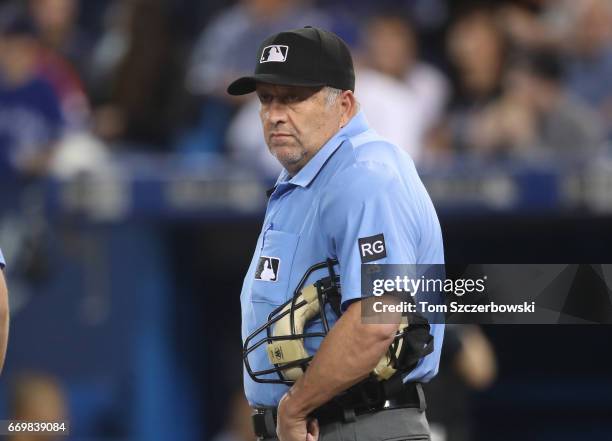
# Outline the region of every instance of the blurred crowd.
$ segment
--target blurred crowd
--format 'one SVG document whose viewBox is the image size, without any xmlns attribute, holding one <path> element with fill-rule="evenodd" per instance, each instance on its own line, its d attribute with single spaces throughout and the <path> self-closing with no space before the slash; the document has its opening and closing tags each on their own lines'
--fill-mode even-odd
<svg viewBox="0 0 612 441">
<path fill-rule="evenodd" d="M 98 167 L 110 155 L 123 152 L 137 152 L 217 155 L 243 162 L 272 177 L 279 167 L 264 145 L 258 118 L 258 102 L 251 96 L 234 98 L 224 92 L 231 79 L 252 71 L 258 45 L 269 33 L 309 25 L 324 27 L 341 35 L 353 49 L 357 74 L 356 95 L 373 128 L 409 152 L 420 167 L 448 166 L 467 159 L 537 161 L 589 157 L 612 140 L 612 9 L 612 0 L 400 0 L 396 1 L 300 0 L 252 0 L 200 2 L 188 0 L 5 0 L 0 2 L 0 169 L 3 175 L 64 175 Z"/>
</svg>

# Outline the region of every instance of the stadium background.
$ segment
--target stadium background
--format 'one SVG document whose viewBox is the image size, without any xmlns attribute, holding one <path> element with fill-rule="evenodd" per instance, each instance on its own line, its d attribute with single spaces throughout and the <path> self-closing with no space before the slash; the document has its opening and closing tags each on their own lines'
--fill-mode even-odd
<svg viewBox="0 0 612 441">
<path fill-rule="evenodd" d="M 335 30 L 353 47 L 363 79 L 356 92 L 374 126 L 411 151 L 437 208 L 444 232 L 447 263 L 603 263 L 610 262 L 612 206 L 612 7 L 607 0 L 448 1 L 442 0 L 367 1 L 329 0 L 314 1 L 244 0 L 240 2 L 179 0 L 33 0 L 0 3 L 0 244 L 7 259 L 12 318 L 9 352 L 0 384 L 0 416 L 66 415 L 72 423 L 70 439 L 97 440 L 244 439 L 244 405 L 236 395 L 241 389 L 239 294 L 275 170 L 253 128 L 249 103 L 227 100 L 221 86 L 251 63 L 258 40 L 275 30 L 315 23 Z M 611 329 L 606 326 L 515 326 L 486 326 L 481 333 L 488 341 L 490 371 L 480 383 L 467 384 L 455 373 L 456 361 L 445 361 L 437 392 L 432 390 L 431 412 L 463 429 L 447 432 L 448 440 L 473 439 L 603 440 L 612 437 L 612 376 Z"/>
</svg>

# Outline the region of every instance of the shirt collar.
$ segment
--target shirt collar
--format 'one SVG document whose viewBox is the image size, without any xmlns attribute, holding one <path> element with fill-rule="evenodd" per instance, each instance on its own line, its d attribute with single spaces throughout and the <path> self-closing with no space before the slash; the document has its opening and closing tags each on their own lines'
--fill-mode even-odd
<svg viewBox="0 0 612 441">
<path fill-rule="evenodd" d="M 340 130 L 331 138 L 326 143 L 304 167 L 293 177 L 289 179 L 289 173 L 285 170 L 282 171 L 275 185 L 275 187 L 282 183 L 287 183 L 302 187 L 307 187 L 314 179 L 329 159 L 342 143 L 346 139 L 361 133 L 369 129 L 368 123 L 363 112 L 359 111 L 349 122 L 349 123 Z"/>
</svg>

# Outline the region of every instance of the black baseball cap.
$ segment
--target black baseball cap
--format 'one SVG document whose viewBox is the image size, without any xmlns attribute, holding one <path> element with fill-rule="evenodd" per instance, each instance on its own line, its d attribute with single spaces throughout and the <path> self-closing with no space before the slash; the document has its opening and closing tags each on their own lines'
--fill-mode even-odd
<svg viewBox="0 0 612 441">
<path fill-rule="evenodd" d="M 227 89 L 228 93 L 232 95 L 244 95 L 255 91 L 257 82 L 285 85 L 317 87 L 322 86 L 328 86 L 344 90 L 354 91 L 355 79 L 353 63 L 349 48 L 343 40 L 334 33 L 321 29 L 308 26 L 303 28 L 282 32 L 268 37 L 261 45 L 258 51 L 254 75 L 240 78 L 231 83 Z"/>
</svg>

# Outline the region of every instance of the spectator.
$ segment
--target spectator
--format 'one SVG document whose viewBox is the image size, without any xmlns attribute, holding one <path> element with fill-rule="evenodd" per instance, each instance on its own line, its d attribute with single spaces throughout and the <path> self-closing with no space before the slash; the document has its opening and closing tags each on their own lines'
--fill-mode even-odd
<svg viewBox="0 0 612 441">
<path fill-rule="evenodd" d="M 91 41 L 84 32 L 77 27 L 76 20 L 78 5 L 75 0 L 29 0 L 29 13 L 36 30 L 36 34 L 40 44 L 38 52 L 38 71 L 53 87 L 61 102 L 62 111 L 69 127 L 73 129 L 83 129 L 88 122 L 90 114 L 89 104 L 81 78 L 86 69 L 89 59 L 89 53 L 91 49 Z"/>
<path fill-rule="evenodd" d="M 586 0 L 575 3 L 575 22 L 572 27 L 573 35 L 570 41 L 574 43 L 570 49 L 567 73 L 567 85 L 570 91 L 581 98 L 592 108 L 599 113 L 607 123 L 606 129 L 608 138 L 612 140 L 612 70 L 612 3 L 608 0 Z"/>
<path fill-rule="evenodd" d="M 30 14 L 37 28 L 42 45 L 69 62 L 77 71 L 82 78 L 86 75 L 90 59 L 89 55 L 93 47 L 92 37 L 79 26 L 77 21 L 79 8 L 79 2 L 75 0 L 29 0 L 28 4 Z"/>
<path fill-rule="evenodd" d="M 476 103 L 486 101 L 496 96 L 499 92 L 506 53 L 506 49 L 502 34 L 497 27 L 494 15 L 489 9 L 482 8 L 473 10 L 458 18 L 449 31 L 448 46 L 449 56 L 458 74 L 458 91 L 459 99 L 471 103 Z"/>
<path fill-rule="evenodd" d="M 473 128 L 474 122 L 489 104 L 499 97 L 501 89 L 501 82 L 506 55 L 506 46 L 502 35 L 496 24 L 494 13 L 487 8 L 475 8 L 458 17 L 449 30 L 448 39 L 448 47 L 449 57 L 456 71 L 456 83 L 454 96 L 452 100 L 446 121 L 432 143 L 444 153 L 455 152 L 463 153 L 469 150 L 473 143 L 474 132 Z"/>
<path fill-rule="evenodd" d="M 85 128 L 89 121 L 90 113 L 89 102 L 84 87 L 78 74 L 70 64 L 60 56 L 49 49 L 40 46 L 37 52 L 37 70 L 40 76 L 46 79 L 51 86 L 60 101 L 62 112 L 65 118 L 67 126 L 71 129 L 76 130 L 81 130 Z"/>
<path fill-rule="evenodd" d="M 25 17 L 18 16 L 7 19 L 0 36 L 0 167 L 7 170 L 37 175 L 45 172 L 55 143 L 62 135 L 65 128 L 65 121 L 61 108 L 61 103 L 52 86 L 38 71 L 37 66 L 39 45 L 36 39 L 33 24 Z"/>
<path fill-rule="evenodd" d="M 264 40 L 269 35 L 285 30 L 309 25 L 330 28 L 331 22 L 327 15 L 313 8 L 308 0 L 242 0 L 229 9 L 223 12 L 210 23 L 199 38 L 192 54 L 188 69 L 186 83 L 188 91 L 203 99 L 196 124 L 188 130 L 179 142 L 179 149 L 186 151 L 209 151 L 218 152 L 223 144 L 227 128 L 236 109 L 245 99 L 230 99 L 225 90 L 231 79 L 252 72 L 252 56 L 257 50 L 259 42 Z"/>
<path fill-rule="evenodd" d="M 571 17 L 574 4 L 579 3 L 571 0 L 525 0 L 521 3 L 509 2 L 500 9 L 500 24 L 513 45 L 523 51 L 550 50 L 562 50 L 568 43 L 568 38 L 572 23 Z"/>
<path fill-rule="evenodd" d="M 357 74 L 356 94 L 369 121 L 374 129 L 397 145 L 407 150 L 415 161 L 421 159 L 425 135 L 437 123 L 446 104 L 449 88 L 445 77 L 436 69 L 418 59 L 416 35 L 409 23 L 398 14 L 381 14 L 369 20 L 362 40 L 364 48 L 363 61 L 365 66 Z"/>
<path fill-rule="evenodd" d="M 94 82 L 96 106 L 94 118 L 95 132 L 105 140 L 111 142 L 124 141 L 134 148 L 165 150 L 170 148 L 180 107 L 182 70 L 180 45 L 174 36 L 168 3 L 164 0 L 131 0 L 114 2 L 111 10 L 113 14 L 106 33 L 102 38 L 94 56 L 94 69 L 100 72 Z"/>
<path fill-rule="evenodd" d="M 506 89 L 502 98 L 490 106 L 474 121 L 472 142 L 473 152 L 488 155 L 510 154 L 531 157 L 583 154 L 600 146 L 603 136 L 598 117 L 576 100 L 564 90 L 562 80 L 562 67 L 556 55 L 548 51 L 523 55 L 512 64 L 507 74 Z"/>
<path fill-rule="evenodd" d="M 331 24 L 329 18 L 323 13 L 312 8 L 309 1 L 291 0 L 242 0 L 216 17 L 207 27 L 199 38 L 193 51 L 187 77 L 187 88 L 194 93 L 217 95 L 224 99 L 228 98 L 225 90 L 231 79 L 252 72 L 252 56 L 257 50 L 259 42 L 274 33 L 284 30 L 309 25 L 329 28 Z"/>
</svg>

